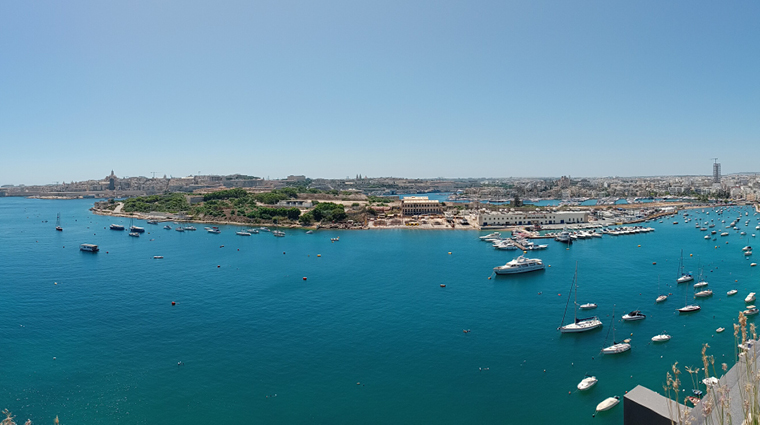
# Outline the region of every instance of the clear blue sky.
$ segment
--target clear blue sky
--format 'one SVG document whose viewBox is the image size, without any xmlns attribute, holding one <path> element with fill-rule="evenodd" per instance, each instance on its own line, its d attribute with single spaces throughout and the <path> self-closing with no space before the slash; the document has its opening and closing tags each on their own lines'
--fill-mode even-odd
<svg viewBox="0 0 760 425">
<path fill-rule="evenodd" d="M 670 1 L 355 1 L 66 1 L 0 1 L 0 184 L 35 184 L 103 177 L 113 169 L 120 176 L 242 173 L 278 179 L 293 174 L 333 178 L 352 176 L 465 177 L 711 174 L 711 157 L 719 157 L 724 173 L 760 170 L 760 2 Z"/>
</svg>

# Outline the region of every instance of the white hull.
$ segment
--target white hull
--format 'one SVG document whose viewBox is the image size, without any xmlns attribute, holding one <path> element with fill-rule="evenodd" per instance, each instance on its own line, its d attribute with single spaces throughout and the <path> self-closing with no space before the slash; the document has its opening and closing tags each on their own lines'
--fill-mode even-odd
<svg viewBox="0 0 760 425">
<path fill-rule="evenodd" d="M 756 299 L 756 294 L 753 292 L 752 291 L 745 299 L 745 303 L 754 302 Z"/>
<path fill-rule="evenodd" d="M 666 342 L 670 340 L 671 338 L 671 336 L 666 334 L 660 334 L 662 335 L 657 335 L 653 337 L 652 337 L 651 341 L 654 342 Z"/>
<path fill-rule="evenodd" d="M 590 377 L 584 378 L 577 386 L 578 390 L 583 391 L 587 390 L 594 386 L 598 381 L 598 379 L 592 376 Z"/>
<path fill-rule="evenodd" d="M 560 327 L 560 331 L 563 333 L 576 333 L 588 331 L 598 328 L 602 326 L 602 322 L 596 318 L 585 320 L 581 320 L 576 323 L 573 323 Z"/>
<path fill-rule="evenodd" d="M 665 301 L 668 297 L 665 295 L 660 295 L 662 296 L 657 297 L 656 301 L 657 303 Z"/>
<path fill-rule="evenodd" d="M 627 343 L 618 343 L 611 346 L 602 349 L 602 353 L 605 354 L 617 354 L 628 351 L 631 349 L 631 345 Z"/>
<path fill-rule="evenodd" d="M 677 310 L 681 313 L 686 313 L 695 312 L 701 310 L 701 307 L 699 306 L 694 305 L 691 305 L 680 308 Z"/>
</svg>

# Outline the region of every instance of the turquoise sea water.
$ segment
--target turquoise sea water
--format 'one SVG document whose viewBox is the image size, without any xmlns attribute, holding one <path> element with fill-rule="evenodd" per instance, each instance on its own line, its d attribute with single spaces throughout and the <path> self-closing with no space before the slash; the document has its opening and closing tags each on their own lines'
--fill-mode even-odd
<svg viewBox="0 0 760 425">
<path fill-rule="evenodd" d="M 48 423 L 58 414 L 63 424 L 305 423 L 334 424 L 589 423 L 596 403 L 642 384 L 658 391 L 672 362 L 697 366 L 702 343 L 709 342 L 718 362 L 734 356 L 731 327 L 748 291 L 760 292 L 759 272 L 741 252 L 758 222 L 750 208 L 736 208 L 722 216 L 691 213 L 699 218 L 731 221 L 742 211 L 741 231 L 708 242 L 693 223 L 654 223 L 654 233 L 578 241 L 569 248 L 549 240 L 550 248 L 537 254 L 549 266 L 544 272 L 488 279 L 492 268 L 513 258 L 513 252 L 498 251 L 476 238 L 484 232 L 403 230 L 288 232 L 284 239 L 265 233 L 248 237 L 235 236 L 236 226 L 222 226 L 222 235 L 203 231 L 179 233 L 135 221 L 149 231 L 138 239 L 104 228 L 114 221 L 128 225 L 129 220 L 91 215 L 91 200 L 56 201 L 0 198 L 0 406 L 37 423 Z M 580 302 L 596 302 L 605 328 L 582 335 L 562 335 L 558 332 L 577 261 Z M 700 301 L 702 312 L 682 317 L 674 312 L 694 292 L 690 285 L 674 285 L 681 248 L 687 269 L 696 272 L 701 261 L 715 297 Z M 613 303 L 617 316 L 637 308 L 649 316 L 642 322 L 616 324 L 618 339 L 634 334 L 630 353 L 604 357 L 599 354 L 610 326 Z M 622 424 L 622 405 L 596 416 L 594 424 Z M 589 392 L 580 393 L 574 388 L 587 372 L 601 379 Z M 674 337 L 668 344 L 651 345 L 650 338 L 665 330 Z M 674 293 L 666 302 L 655 306 L 659 275 L 663 292 Z M 80 253 L 79 243 L 98 243 L 101 253 Z M 63 232 L 54 231 L 57 212 L 61 212 Z M 725 291 L 737 287 L 739 294 L 727 300 Z M 728 328 L 724 334 L 714 334 L 719 325 Z"/>
</svg>

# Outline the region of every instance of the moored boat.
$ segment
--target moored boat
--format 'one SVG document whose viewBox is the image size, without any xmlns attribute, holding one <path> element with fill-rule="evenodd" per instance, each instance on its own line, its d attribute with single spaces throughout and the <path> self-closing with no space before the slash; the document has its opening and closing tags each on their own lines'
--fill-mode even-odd
<svg viewBox="0 0 760 425">
<path fill-rule="evenodd" d="M 80 251 L 89 252 L 97 252 L 100 250 L 99 249 L 98 245 L 92 244 L 82 243 L 84 244 L 80 244 Z"/>
<path fill-rule="evenodd" d="M 586 376 L 577 386 L 578 390 L 583 391 L 587 390 L 594 386 L 598 381 L 597 377 L 591 376 Z"/>
<path fill-rule="evenodd" d="M 646 314 L 645 316 L 640 310 L 635 310 L 622 316 L 622 319 L 626 321 L 633 321 L 642 320 L 646 318 Z"/>
<path fill-rule="evenodd" d="M 111 224 L 109 227 L 111 230 L 122 231 L 126 228 L 122 225 L 116 224 Z"/>
<path fill-rule="evenodd" d="M 533 271 L 544 270 L 544 265 L 541 259 L 537 259 L 526 258 L 522 255 L 501 266 L 495 267 L 492 270 L 498 275 L 502 275 L 524 273 Z"/>
<path fill-rule="evenodd" d="M 667 334 L 663 333 L 664 334 L 657 335 L 651 338 L 651 341 L 654 342 L 666 342 L 670 340 L 671 338 L 671 336 Z"/>
</svg>

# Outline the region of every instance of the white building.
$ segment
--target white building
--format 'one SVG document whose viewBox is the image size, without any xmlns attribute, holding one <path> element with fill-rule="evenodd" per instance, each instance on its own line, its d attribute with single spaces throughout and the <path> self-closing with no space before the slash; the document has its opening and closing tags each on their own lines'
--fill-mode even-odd
<svg viewBox="0 0 760 425">
<path fill-rule="evenodd" d="M 443 213 L 443 208 L 439 201 L 435 200 L 431 200 L 426 196 L 424 197 L 408 196 L 401 199 L 402 207 L 402 213 L 404 216 L 427 215 L 439 215 Z"/>
<path fill-rule="evenodd" d="M 510 212 L 505 210 L 501 210 L 496 212 L 480 212 L 478 215 L 478 225 L 482 227 L 495 226 L 529 225 L 540 224 L 538 225 L 555 224 L 574 224 L 588 222 L 588 213 L 584 211 L 530 212 Z"/>
</svg>

